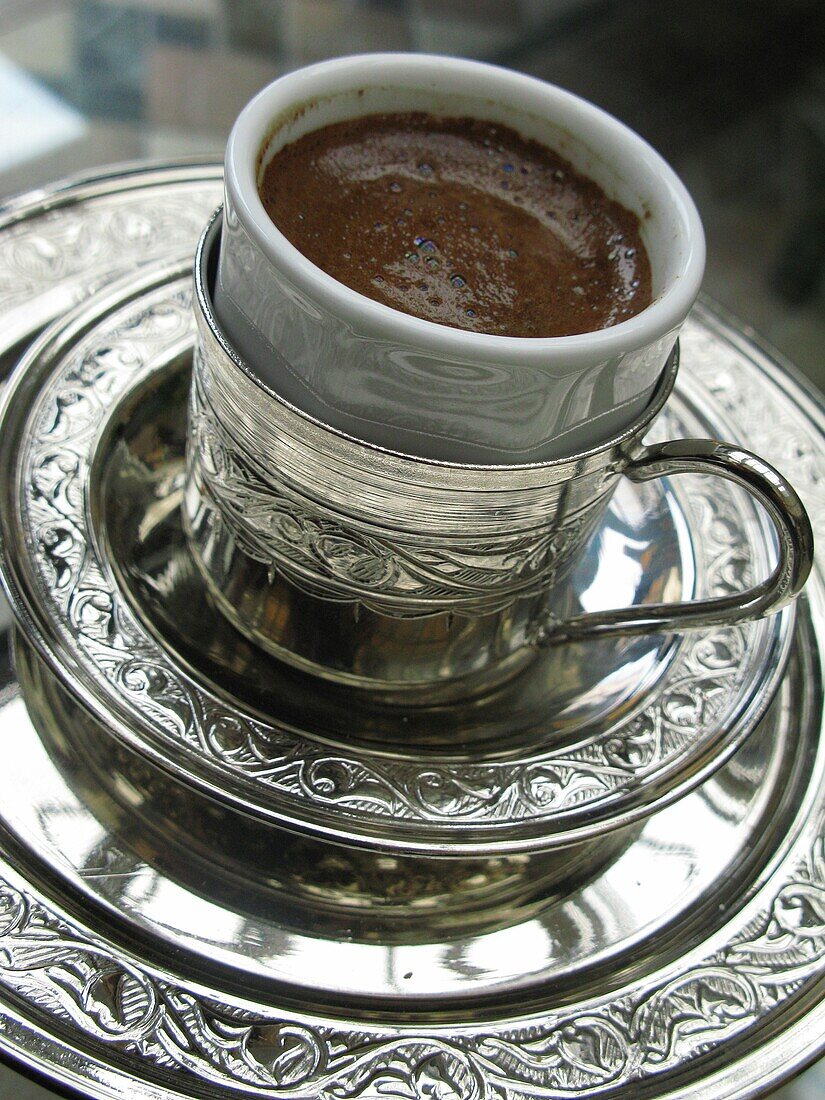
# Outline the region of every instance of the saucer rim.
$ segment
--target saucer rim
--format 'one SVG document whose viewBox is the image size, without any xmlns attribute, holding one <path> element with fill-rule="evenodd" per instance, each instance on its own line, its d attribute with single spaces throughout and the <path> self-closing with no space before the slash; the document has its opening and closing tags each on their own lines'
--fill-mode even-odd
<svg viewBox="0 0 825 1100">
<path fill-rule="evenodd" d="M 617 796 L 614 789 L 600 802 L 600 816 L 578 804 L 555 815 L 504 822 L 435 824 L 404 820 L 375 816 L 361 824 L 332 805 L 313 805 L 311 790 L 307 807 L 283 802 L 275 804 L 271 791 L 260 791 L 234 774 L 230 783 L 215 760 L 187 752 L 181 763 L 170 758 L 170 741 L 162 744 L 158 729 L 106 685 L 101 688 L 61 636 L 53 615 L 46 611 L 31 565 L 30 534 L 14 542 L 20 501 L 3 497 L 0 507 L 4 527 L 12 535 L 2 571 L 21 625 L 52 669 L 90 712 L 158 765 L 200 787 L 204 794 L 234 806 L 238 811 L 274 821 L 280 826 L 337 842 L 398 852 L 469 856 L 547 850 L 591 839 L 637 820 L 681 797 L 726 761 L 764 713 L 779 682 L 791 644 L 795 611 L 792 604 L 775 617 L 740 628 L 769 634 L 767 656 L 771 659 L 768 674 L 751 682 L 748 699 L 740 707 L 737 720 L 700 742 L 701 749 L 680 755 L 677 761 L 643 778 L 632 772 Z M 2 403 L 4 430 L 0 445 L 7 456 L 30 418 L 29 402 L 56 374 L 63 354 L 76 345 L 80 334 L 93 331 L 117 309 L 136 308 L 137 302 L 181 293 L 183 265 L 169 263 L 124 279 L 75 309 L 36 340 L 7 384 Z M 169 660 L 190 691 L 199 698 L 209 694 Z M 115 410 L 113 405 L 100 420 L 101 435 Z M 196 759 L 201 769 L 198 774 L 188 768 Z M 106 577 L 113 589 L 118 589 L 118 578 Z M 142 622 L 135 623 L 139 635 L 147 632 Z M 90 523 L 88 544 L 95 540 L 94 529 Z M 15 469 L 19 470 L 20 456 L 15 455 Z M 15 476 L 12 497 L 18 490 Z"/>
</svg>

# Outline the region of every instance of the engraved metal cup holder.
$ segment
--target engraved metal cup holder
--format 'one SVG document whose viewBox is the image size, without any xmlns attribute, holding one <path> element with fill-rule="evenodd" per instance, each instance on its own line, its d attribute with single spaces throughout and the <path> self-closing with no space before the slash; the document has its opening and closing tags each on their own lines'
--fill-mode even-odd
<svg viewBox="0 0 825 1100">
<path fill-rule="evenodd" d="M 195 262 L 195 306 L 198 330 L 192 381 L 184 518 L 193 554 L 219 607 L 236 628 L 267 651 L 306 672 L 406 702 L 467 697 L 492 689 L 526 667 L 541 647 L 575 638 L 699 629 L 773 614 L 799 593 L 814 559 L 811 527 L 800 500 L 785 478 L 755 454 L 712 440 L 673 441 L 645 448 L 642 440 L 672 392 L 678 368 L 678 346 L 672 354 L 649 408 L 629 429 L 595 449 L 543 464 L 483 466 L 442 463 L 391 452 L 348 436 L 301 413 L 260 382 L 233 349 L 214 318 L 210 291 L 222 222 L 218 210 L 202 235 Z M 743 591 L 702 601 L 650 605 L 566 617 L 554 597 L 600 522 L 622 475 L 639 482 L 683 472 L 713 473 L 743 485 L 767 510 L 778 534 L 778 562 L 768 579 Z"/>
</svg>

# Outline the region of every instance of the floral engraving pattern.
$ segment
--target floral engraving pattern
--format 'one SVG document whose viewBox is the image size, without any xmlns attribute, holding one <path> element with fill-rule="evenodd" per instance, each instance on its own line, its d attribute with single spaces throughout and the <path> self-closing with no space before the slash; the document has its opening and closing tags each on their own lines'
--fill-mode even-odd
<svg viewBox="0 0 825 1100">
<path fill-rule="evenodd" d="M 25 563 L 53 629 L 59 632 L 99 694 L 131 712 L 138 729 L 167 744 L 189 750 L 191 763 L 223 784 L 227 775 L 243 780 L 246 792 L 305 822 L 333 812 L 343 827 L 369 829 L 375 820 L 409 821 L 455 830 L 464 824 L 502 830 L 521 822 L 548 822 L 562 814 L 615 806 L 624 793 L 631 797 L 640 782 L 676 775 L 685 760 L 724 730 L 753 674 L 752 655 L 776 629 L 763 621 L 689 636 L 680 646 L 661 692 L 638 714 L 618 727 L 526 757 L 478 762 L 435 761 L 423 769 L 418 762 L 383 758 L 366 750 L 338 751 L 250 715 L 191 679 L 150 635 L 124 597 L 93 536 L 86 501 L 91 446 L 119 398 L 162 359 L 163 350 L 191 334 L 190 288 L 177 282 L 111 314 L 55 367 L 31 412 L 18 471 L 22 517 L 32 551 Z M 701 572 L 706 595 L 723 594 L 750 581 L 749 544 L 736 496 L 717 489 L 692 492 L 689 505 L 705 556 Z"/>
<path fill-rule="evenodd" d="M 417 1100 L 511 1100 L 541 1096 L 551 1100 L 606 1091 L 659 1077 L 752 1029 L 821 976 L 825 957 L 825 821 L 820 813 L 809 851 L 777 876 L 772 894 L 719 948 L 664 970 L 651 982 L 578 1004 L 572 1012 L 550 1012 L 521 1024 L 460 1025 L 444 1030 L 345 1025 L 237 1003 L 219 992 L 205 993 L 168 974 L 155 974 L 102 939 L 64 919 L 32 894 L 0 878 L 0 984 L 37 1011 L 73 1028 L 84 1048 L 116 1047 L 163 1072 L 171 1086 L 193 1080 L 238 1088 L 256 1097 L 315 1097 L 330 1100 L 393 1096 Z"/>
<path fill-rule="evenodd" d="M 489 613 L 505 608 L 517 598 L 535 596 L 552 587 L 573 553 L 596 526 L 607 500 L 603 499 L 558 523 L 550 522 L 525 534 L 504 531 L 481 541 L 425 538 L 389 531 L 377 520 L 370 524 L 315 502 L 272 470 L 256 469 L 247 461 L 211 404 L 201 380 L 201 346 L 196 350 L 189 418 L 193 431 L 188 458 L 190 477 L 198 487 L 200 519 L 211 539 L 218 524 L 247 555 L 310 594 L 350 602 L 357 597 L 386 614 L 422 611 L 423 601 L 437 601 L 438 610 L 447 607 L 466 613 Z M 411 602 L 398 604 L 377 601 L 376 596 Z"/>
<path fill-rule="evenodd" d="M 0 238 L 0 306 L 5 326 L 31 328 L 33 309 L 40 324 L 61 309 L 66 309 L 139 264 L 192 251 L 210 211 L 220 202 L 221 181 L 164 184 L 163 173 L 158 173 L 158 183 L 163 186 L 162 198 L 157 187 L 99 195 L 85 202 L 36 213 L 5 229 Z"/>
<path fill-rule="evenodd" d="M 805 503 L 817 540 L 825 541 L 825 474 L 821 468 L 822 443 L 809 424 L 800 423 L 792 402 L 774 387 L 767 401 L 760 386 L 746 387 L 741 386 L 742 354 L 732 342 L 719 336 L 712 328 L 701 322 L 701 311 L 697 320 L 689 320 L 682 337 L 686 357 L 691 361 L 693 374 L 701 381 L 720 408 L 730 415 L 733 423 L 748 423 L 750 434 L 759 440 L 759 453 L 780 470 L 786 470 Z M 793 420 L 793 431 L 788 428 L 789 420 Z"/>
</svg>

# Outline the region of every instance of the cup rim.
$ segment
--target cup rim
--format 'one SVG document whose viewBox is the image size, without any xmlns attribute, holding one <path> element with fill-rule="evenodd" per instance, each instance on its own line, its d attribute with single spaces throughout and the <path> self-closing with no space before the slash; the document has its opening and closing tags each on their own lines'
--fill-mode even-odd
<svg viewBox="0 0 825 1100">
<path fill-rule="evenodd" d="M 667 162 L 637 134 L 606 111 L 555 85 L 496 65 L 436 54 L 374 53 L 337 58 L 298 69 L 277 79 L 259 92 L 240 113 L 230 133 L 225 153 L 225 184 L 229 203 L 257 247 L 303 292 L 319 300 L 332 313 L 401 343 L 425 345 L 447 357 L 476 355 L 481 362 L 506 357 L 547 363 L 562 356 L 568 365 L 588 361 L 595 355 L 604 358 L 652 343 L 682 324 L 699 291 L 705 265 L 705 238 L 699 213 L 687 189 Z M 624 144 L 631 155 L 664 185 L 675 214 L 685 229 L 688 244 L 679 270 L 660 294 L 643 311 L 615 325 L 585 333 L 552 337 L 518 337 L 474 332 L 416 317 L 362 295 L 327 273 L 304 256 L 273 223 L 260 200 L 256 176 L 260 155 L 273 132 L 273 120 L 320 97 L 318 84 L 341 78 L 341 90 L 389 82 L 388 71 L 403 66 L 406 73 L 419 74 L 423 86 L 446 68 L 468 79 L 483 77 L 491 94 L 505 101 L 507 88 L 540 95 L 549 108 L 561 106 L 564 113 L 575 112 L 584 124 L 609 133 Z"/>
</svg>

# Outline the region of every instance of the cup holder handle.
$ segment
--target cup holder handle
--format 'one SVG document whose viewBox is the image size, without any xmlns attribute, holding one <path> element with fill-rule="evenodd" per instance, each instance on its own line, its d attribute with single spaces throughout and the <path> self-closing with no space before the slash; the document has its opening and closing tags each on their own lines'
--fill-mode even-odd
<svg viewBox="0 0 825 1100">
<path fill-rule="evenodd" d="M 541 647 L 568 641 L 622 635 L 639 635 L 709 628 L 761 618 L 779 611 L 799 593 L 811 570 L 815 548 L 810 520 L 797 493 L 783 476 L 760 457 L 739 447 L 711 440 L 677 440 L 642 448 L 623 471 L 630 480 L 638 482 L 689 472 L 718 475 L 746 488 L 766 509 L 777 531 L 779 547 L 778 562 L 768 579 L 739 593 L 701 600 L 647 605 L 583 614 L 561 622 L 547 609 L 534 625 L 531 644 Z"/>
</svg>

